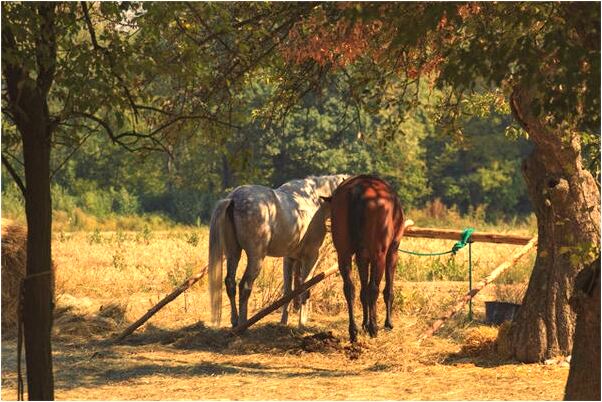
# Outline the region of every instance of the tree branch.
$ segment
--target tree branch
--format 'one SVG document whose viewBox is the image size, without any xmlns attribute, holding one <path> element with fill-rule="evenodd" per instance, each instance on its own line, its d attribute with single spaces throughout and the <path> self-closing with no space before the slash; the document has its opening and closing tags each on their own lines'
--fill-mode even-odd
<svg viewBox="0 0 602 402">
<path fill-rule="evenodd" d="M 2 163 L 6 168 L 9 173 L 21 191 L 24 198 L 26 195 L 26 188 L 23 182 L 20 177 L 12 166 L 8 161 L 8 160 L 3 153 L 0 159 L 2 159 Z"/>
<path fill-rule="evenodd" d="M 78 143 L 64 160 L 60 163 L 58 167 L 51 172 L 50 176 L 50 180 L 53 180 L 52 179 L 57 172 L 66 164 L 81 147 L 94 132 L 93 130 L 89 130 L 91 131 Z"/>
<path fill-rule="evenodd" d="M 46 2 L 42 2 L 37 5 L 38 14 L 42 17 L 39 30 L 39 34 L 36 38 L 36 61 L 38 68 L 38 75 L 36 80 L 37 86 L 44 94 L 48 94 L 54 78 L 56 67 L 57 43 L 56 44 L 55 8 L 57 3 Z"/>
</svg>

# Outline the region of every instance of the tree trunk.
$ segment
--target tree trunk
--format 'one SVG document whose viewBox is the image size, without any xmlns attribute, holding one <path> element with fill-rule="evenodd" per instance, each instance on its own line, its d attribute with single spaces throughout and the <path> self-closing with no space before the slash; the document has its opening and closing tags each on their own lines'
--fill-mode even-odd
<svg viewBox="0 0 602 402">
<path fill-rule="evenodd" d="M 25 205 L 28 229 L 28 239 L 26 272 L 29 279 L 25 279 L 23 315 L 27 373 L 28 393 L 30 400 L 53 400 L 54 395 L 51 343 L 52 309 L 51 235 L 50 164 L 50 140 L 48 123 L 40 116 L 31 116 L 32 124 L 22 132 L 26 185 Z"/>
<path fill-rule="evenodd" d="M 36 13 L 39 26 L 34 26 L 36 71 L 23 62 L 26 58 L 9 25 L 3 24 L 2 29 L 3 63 L 2 67 L 8 96 L 7 108 L 11 111 L 22 140 L 23 147 L 25 178 L 25 208 L 28 228 L 26 274 L 24 281 L 23 315 L 28 394 L 29 400 L 54 400 L 54 392 L 51 343 L 52 311 L 51 230 L 50 164 L 51 136 L 55 123 L 51 122 L 47 100 L 54 79 L 56 58 L 56 3 L 40 3 L 24 5 L 31 8 L 23 11 Z M 12 56 L 4 58 L 4 52 L 8 52 Z"/>
<path fill-rule="evenodd" d="M 601 312 L 600 299 L 600 257 L 594 263 L 580 272 L 576 279 L 575 287 L 571 301 L 571 305 L 577 316 L 575 335 L 570 369 L 565 392 L 565 400 L 588 400 L 599 401 L 601 397 L 601 378 L 600 355 L 601 344 L 600 339 Z"/>
<path fill-rule="evenodd" d="M 600 192 L 592 176 L 582 165 L 579 137 L 575 130 L 565 129 L 550 130 L 532 112 L 532 93 L 522 89 L 516 89 L 511 98 L 511 105 L 514 115 L 528 133 L 535 146 L 533 152 L 523 163 L 522 170 L 538 223 L 538 253 L 525 297 L 509 332 L 514 356 L 522 362 L 537 362 L 559 355 L 567 355 L 571 353 L 574 328 L 574 314 L 569 307 L 569 299 L 577 273 L 598 255 L 600 240 Z"/>
</svg>

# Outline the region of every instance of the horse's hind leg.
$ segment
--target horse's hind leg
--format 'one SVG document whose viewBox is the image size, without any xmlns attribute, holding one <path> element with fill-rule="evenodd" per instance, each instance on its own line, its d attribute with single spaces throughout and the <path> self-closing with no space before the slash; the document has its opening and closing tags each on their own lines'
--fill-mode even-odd
<svg viewBox="0 0 602 402">
<path fill-rule="evenodd" d="M 226 291 L 230 302 L 231 312 L 231 324 L 234 328 L 238 322 L 238 314 L 236 304 L 236 277 L 237 267 L 241 257 L 242 248 L 238 240 L 234 223 L 234 217 L 233 202 L 228 208 L 227 212 L 229 220 L 227 219 L 228 224 L 224 225 L 224 235 L 225 239 L 224 244 L 226 259 L 227 271 L 225 281 Z"/>
<path fill-rule="evenodd" d="M 368 330 L 371 337 L 377 336 L 378 329 L 377 318 L 377 302 L 380 283 L 385 270 L 386 262 L 386 255 L 382 252 L 371 258 L 370 269 L 370 277 L 368 289 L 368 303 L 369 307 Z"/>
<path fill-rule="evenodd" d="M 339 254 L 338 259 L 339 270 L 344 284 L 344 292 L 348 308 L 349 318 L 349 330 L 350 340 L 352 343 L 357 341 L 357 332 L 358 332 L 354 317 L 354 310 L 355 288 L 351 278 L 351 255 L 345 255 L 343 256 Z"/>
<path fill-rule="evenodd" d="M 394 297 L 394 279 L 398 258 L 398 243 L 396 241 L 390 246 L 387 257 L 385 276 L 386 284 L 383 293 L 386 309 L 385 329 L 392 329 L 393 327 L 391 319 L 392 313 L 392 304 Z"/>
<path fill-rule="evenodd" d="M 286 295 L 292 292 L 293 270 L 294 260 L 288 257 L 283 257 L 283 294 Z M 288 315 L 289 301 L 283 307 L 281 319 L 281 324 L 287 325 L 288 320 Z"/>
<path fill-rule="evenodd" d="M 369 270 L 369 259 L 367 255 L 365 250 L 360 250 L 356 255 L 356 263 L 358 267 L 358 271 L 360 279 L 361 284 L 360 293 L 360 298 L 362 306 L 363 315 L 362 326 L 363 330 L 367 331 L 368 321 L 368 292 Z"/>
<path fill-rule="evenodd" d="M 237 268 L 241 255 L 241 248 L 237 244 L 228 246 L 227 255 L 227 274 L 225 280 L 226 291 L 230 301 L 231 311 L 231 324 L 234 328 L 238 323 L 238 314 L 236 304 L 236 274 Z"/>
<path fill-rule="evenodd" d="M 264 257 L 255 257 L 247 255 L 248 262 L 246 270 L 239 284 L 239 325 L 245 324 L 247 321 L 247 314 L 248 300 L 255 280 L 259 274 Z"/>
</svg>

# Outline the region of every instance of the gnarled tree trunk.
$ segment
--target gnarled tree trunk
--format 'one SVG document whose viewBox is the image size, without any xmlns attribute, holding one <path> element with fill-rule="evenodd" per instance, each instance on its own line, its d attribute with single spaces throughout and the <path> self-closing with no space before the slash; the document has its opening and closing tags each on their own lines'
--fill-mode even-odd
<svg viewBox="0 0 602 402">
<path fill-rule="evenodd" d="M 593 177 L 582 165 L 578 133 L 568 128 L 564 130 L 547 128 L 533 113 L 532 92 L 518 88 L 512 93 L 511 104 L 514 115 L 528 133 L 535 149 L 524 162 L 522 170 L 538 222 L 538 253 L 525 297 L 509 332 L 515 357 L 522 362 L 537 362 L 559 355 L 567 355 L 571 353 L 574 328 L 574 314 L 569 307 L 569 300 L 577 273 L 595 258 L 600 245 L 600 193 Z"/>
<path fill-rule="evenodd" d="M 595 262 L 580 272 L 576 279 L 575 287 L 571 301 L 571 305 L 577 316 L 575 335 L 570 370 L 565 391 L 565 400 L 586 400 L 599 401 L 601 397 L 601 377 L 600 354 L 601 350 L 600 331 L 601 320 L 600 291 L 600 257 Z"/>
</svg>

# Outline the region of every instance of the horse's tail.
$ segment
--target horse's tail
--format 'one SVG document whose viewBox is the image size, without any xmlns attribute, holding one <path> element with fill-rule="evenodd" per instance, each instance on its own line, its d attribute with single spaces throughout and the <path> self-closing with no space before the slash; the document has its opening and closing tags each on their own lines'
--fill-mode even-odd
<svg viewBox="0 0 602 402">
<path fill-rule="evenodd" d="M 209 287 L 212 323 L 216 326 L 220 325 L 221 318 L 223 273 L 222 266 L 225 243 L 225 226 L 229 223 L 226 221 L 228 218 L 226 213 L 232 199 L 219 200 L 216 206 L 211 217 L 209 239 L 209 260 L 208 267 Z"/>
<path fill-rule="evenodd" d="M 349 195 L 348 220 L 349 224 L 348 226 L 350 231 L 349 236 L 350 241 L 353 252 L 357 252 L 361 248 L 363 240 L 362 236 L 365 210 L 365 202 L 362 198 L 362 191 L 361 187 L 357 186 L 352 188 Z"/>
</svg>

